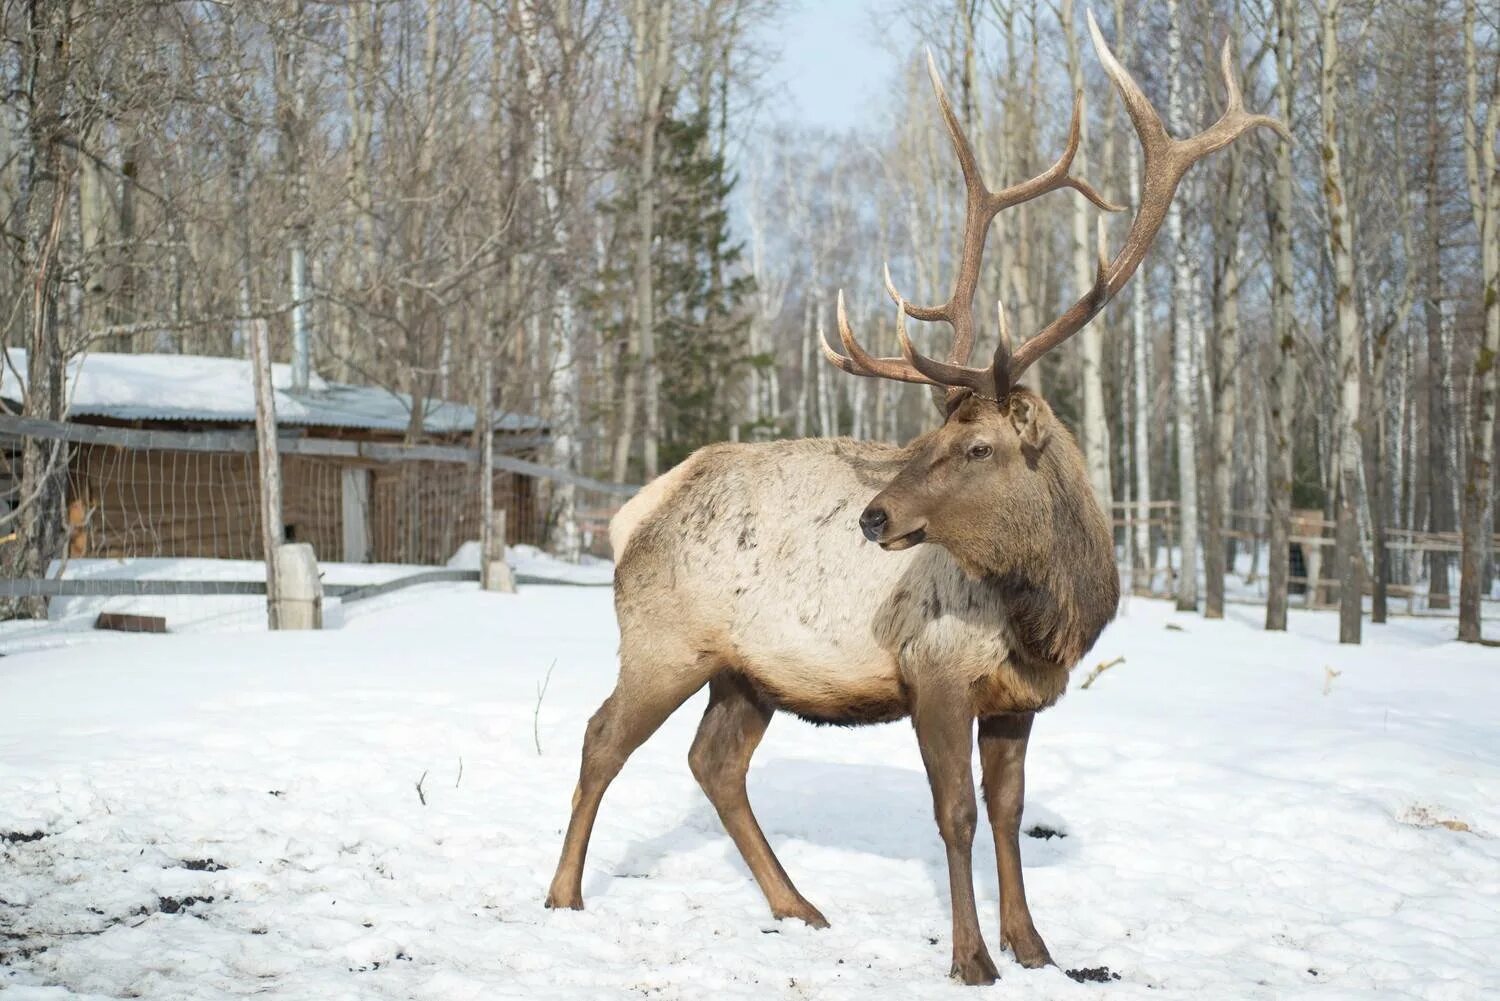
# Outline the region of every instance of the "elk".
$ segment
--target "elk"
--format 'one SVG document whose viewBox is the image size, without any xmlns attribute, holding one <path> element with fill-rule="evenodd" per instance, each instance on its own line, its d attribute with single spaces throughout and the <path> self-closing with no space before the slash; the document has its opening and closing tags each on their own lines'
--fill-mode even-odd
<svg viewBox="0 0 1500 1001">
<path fill-rule="evenodd" d="M 581 909 L 584 857 L 601 798 L 631 753 L 691 696 L 707 685 L 709 701 L 689 754 L 690 768 L 758 883 L 774 916 L 826 927 L 825 917 L 792 885 L 751 811 L 745 788 L 749 761 L 777 709 L 820 723 L 859 725 L 911 717 L 931 787 L 937 826 L 946 850 L 952 911 L 952 975 L 969 985 L 998 978 L 977 919 L 970 859 L 977 814 L 971 767 L 977 720 L 984 797 L 996 844 L 1002 941 L 1025 968 L 1053 962 L 1026 905 L 1019 846 L 1026 751 L 1035 713 L 1057 702 L 1073 668 L 1116 612 L 1119 590 L 1110 525 L 1090 487 L 1079 447 L 1045 401 L 1015 381 L 1037 358 L 1085 326 L 1137 271 L 1188 168 L 1258 125 L 1286 133 L 1278 121 L 1244 111 L 1227 41 L 1221 54 L 1228 108 L 1216 123 L 1191 139 L 1173 139 L 1143 92 L 1110 51 L 1091 15 L 1088 24 L 1096 53 L 1122 98 L 1144 152 L 1143 194 L 1122 249 L 1107 261 L 1102 248 L 1095 283 L 1068 310 L 1012 352 L 1002 307 L 1000 344 L 989 366 L 968 367 L 974 332 L 973 304 L 988 227 L 998 211 L 1067 187 L 1104 210 L 1119 211 L 1069 168 L 1079 145 L 1083 94 L 1075 95 L 1067 148 L 1049 170 L 1008 188 L 989 190 L 929 55 L 929 72 L 967 190 L 967 212 L 959 268 L 949 302 L 930 307 L 907 303 L 885 278 L 896 307 L 900 357 L 872 357 L 857 343 L 839 295 L 836 321 L 846 355 L 823 345 L 828 361 L 848 374 L 935 386 L 943 392 L 944 423 L 902 447 L 844 439 L 705 446 L 633 497 L 610 523 L 621 646 L 618 684 L 586 726 L 579 780 L 547 907 Z M 948 323 L 955 339 L 947 362 L 924 357 L 907 337 L 905 318 Z"/>
</svg>

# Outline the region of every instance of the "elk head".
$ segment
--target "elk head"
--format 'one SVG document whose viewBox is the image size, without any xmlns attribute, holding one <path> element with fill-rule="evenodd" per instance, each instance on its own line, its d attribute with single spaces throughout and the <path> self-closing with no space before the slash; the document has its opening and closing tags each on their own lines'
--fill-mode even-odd
<svg viewBox="0 0 1500 1001">
<path fill-rule="evenodd" d="M 1062 188 L 1072 188 L 1103 211 L 1122 211 L 1069 171 L 1080 142 L 1084 95 L 1076 93 L 1067 147 L 1049 170 L 997 192 L 985 186 L 973 151 L 946 96 L 930 53 L 927 66 L 966 187 L 966 214 L 959 269 L 949 301 L 937 307 L 906 303 L 885 272 L 886 289 L 897 308 L 900 357 L 874 358 L 860 347 L 851 329 L 840 292 L 837 319 L 844 355 L 822 345 L 827 360 L 843 371 L 861 376 L 932 385 L 944 390 L 944 426 L 915 441 L 911 461 L 863 512 L 859 522 L 866 537 L 891 551 L 930 541 L 945 547 L 971 574 L 1004 577 L 1021 567 L 1065 563 L 1058 546 L 1080 549 L 1068 573 L 1115 576 L 1108 523 L 1092 495 L 1077 444 L 1039 395 L 1015 385 L 1018 377 L 1042 355 L 1087 325 L 1135 273 L 1165 219 L 1182 176 L 1194 164 L 1259 125 L 1287 134 L 1279 121 L 1245 112 L 1227 40 L 1221 55 L 1228 101 L 1223 117 L 1202 133 L 1182 140 L 1172 138 L 1144 93 L 1109 50 L 1091 13 L 1087 20 L 1095 51 L 1119 93 L 1133 123 L 1144 154 L 1143 194 L 1121 250 L 1111 259 L 1106 255 L 1102 215 L 1098 227 L 1098 264 L 1094 284 L 1068 310 L 1012 351 L 1003 305 L 999 309 L 1000 343 L 989 366 L 968 367 L 974 332 L 973 304 L 989 225 L 1000 211 Z M 912 345 L 905 327 L 905 318 L 948 323 L 955 337 L 946 362 L 923 356 Z"/>
</svg>

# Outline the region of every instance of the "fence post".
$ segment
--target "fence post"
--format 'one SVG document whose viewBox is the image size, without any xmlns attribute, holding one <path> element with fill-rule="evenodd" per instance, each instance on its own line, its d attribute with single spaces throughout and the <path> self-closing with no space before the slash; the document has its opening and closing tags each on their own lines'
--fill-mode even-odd
<svg viewBox="0 0 1500 1001">
<path fill-rule="evenodd" d="M 283 540 L 281 475 L 279 458 L 268 327 L 265 318 L 257 318 L 251 322 L 251 348 L 253 381 L 256 404 L 256 427 L 257 449 L 260 471 L 260 499 L 263 555 L 266 571 L 268 623 L 272 630 L 280 628 L 277 615 L 279 590 L 276 568 L 279 547 Z"/>
<path fill-rule="evenodd" d="M 273 617 L 277 628 L 283 630 L 306 629 L 322 629 L 322 606 L 323 590 L 313 546 L 306 543 L 286 543 L 277 547 L 275 554 L 276 574 L 278 593 L 274 601 Z"/>
<path fill-rule="evenodd" d="M 512 573 L 505 560 L 507 511 L 503 508 L 487 512 L 488 531 L 483 542 L 481 557 L 481 582 L 483 590 L 514 594 L 516 587 Z"/>
</svg>

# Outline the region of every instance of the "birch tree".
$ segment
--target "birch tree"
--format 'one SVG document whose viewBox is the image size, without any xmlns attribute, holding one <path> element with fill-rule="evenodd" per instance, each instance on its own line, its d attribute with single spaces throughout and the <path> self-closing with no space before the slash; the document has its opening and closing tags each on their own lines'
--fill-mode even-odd
<svg viewBox="0 0 1500 1001">
<path fill-rule="evenodd" d="M 1176 589 L 1176 605 L 1179 610 L 1195 610 L 1198 602 L 1197 572 L 1198 538 L 1196 405 L 1193 374 L 1194 288 L 1193 270 L 1184 229 L 1180 198 L 1172 200 L 1166 225 L 1174 248 L 1172 289 L 1173 301 L 1173 394 L 1179 504 L 1180 563 Z M 1184 73 L 1182 63 L 1181 10 L 1176 0 L 1167 3 L 1168 103 L 1168 127 L 1175 135 L 1184 132 Z"/>
<path fill-rule="evenodd" d="M 1493 461 L 1496 413 L 1496 363 L 1500 356 L 1500 172 L 1497 168 L 1496 138 L 1500 128 L 1500 61 L 1490 47 L 1488 68 L 1482 66 L 1475 0 L 1464 0 L 1464 40 L 1465 104 L 1463 111 L 1467 192 L 1481 254 L 1483 334 L 1471 371 L 1471 439 L 1463 500 L 1458 639 L 1469 642 L 1480 641 L 1483 564 L 1489 549 L 1487 525 L 1493 501 Z"/>
<path fill-rule="evenodd" d="M 638 122 L 635 177 L 636 205 L 634 264 L 633 320 L 629 352 L 638 363 L 628 370 L 624 386 L 621 421 L 614 453 L 613 470 L 615 481 L 625 481 L 634 432 L 637 395 L 643 399 L 643 475 L 648 481 L 658 474 L 661 427 L 659 376 L 655 355 L 655 295 L 653 285 L 652 246 L 655 228 L 655 202 L 656 136 L 662 112 L 662 101 L 673 70 L 671 45 L 675 0 L 631 0 L 628 17 L 635 106 Z"/>
<path fill-rule="evenodd" d="M 1081 437 L 1087 472 L 1096 496 L 1107 513 L 1111 511 L 1112 495 L 1108 420 L 1106 415 L 1103 386 L 1103 345 L 1105 317 L 1103 313 L 1079 333 L 1080 376 L 1082 403 Z M 1085 199 L 1074 196 L 1072 219 L 1073 253 L 1073 279 L 1079 289 L 1090 288 L 1094 280 L 1095 256 L 1089 205 Z M 1075 23 L 1073 0 L 1062 0 L 1058 13 L 1064 35 L 1070 86 L 1074 94 L 1084 91 L 1083 69 Z M 1082 175 L 1087 175 L 1087 116 L 1083 116 L 1080 129 L 1081 143 L 1072 168 Z"/>
<path fill-rule="evenodd" d="M 1354 235 L 1340 145 L 1340 60 L 1339 35 L 1341 0 L 1326 0 L 1322 13 L 1322 64 L 1320 73 L 1322 186 L 1327 220 L 1326 234 L 1335 277 L 1334 302 L 1336 327 L 1338 398 L 1335 440 L 1337 453 L 1336 484 L 1337 574 L 1340 592 L 1340 643 L 1360 643 L 1362 620 L 1363 560 L 1359 523 L 1359 485 L 1363 460 L 1360 425 L 1361 369 L 1361 330 L 1355 295 L 1355 258 Z"/>
<path fill-rule="evenodd" d="M 25 123 L 22 184 L 14 213 L 24 223 L 22 250 L 27 286 L 15 314 L 23 322 L 27 372 L 22 415 L 60 421 L 65 409 L 64 378 L 67 355 L 60 338 L 58 318 L 59 242 L 77 159 L 68 148 L 67 124 L 78 128 L 74 69 L 76 22 L 71 4 L 32 4 L 26 10 L 22 42 L 24 66 L 21 81 Z M 17 511 L 0 522 L 0 531 L 13 520 L 19 543 L 9 554 L 6 576 L 39 578 L 46 575 L 51 559 L 62 554 L 65 450 L 61 442 L 23 438 Z M 46 617 L 44 598 L 15 599 L 10 611 L 32 618 Z"/>
<path fill-rule="evenodd" d="M 523 37 L 528 44 L 525 84 L 533 120 L 531 180 L 540 201 L 539 223 L 544 235 L 544 306 L 537 319 L 544 324 L 550 371 L 549 412 L 551 420 L 549 450 L 551 465 L 571 473 L 577 473 L 580 396 L 573 289 L 564 262 L 570 250 L 569 180 L 574 120 L 571 92 L 579 69 L 573 62 L 576 40 L 569 2 L 553 5 L 545 34 L 537 11 L 528 2 L 519 5 Z M 565 561 L 578 562 L 582 551 L 576 506 L 576 486 L 565 478 L 550 484 L 549 523 L 553 526 L 550 539 L 555 553 Z M 554 52 L 557 64 L 550 86 L 545 79 Z"/>
<path fill-rule="evenodd" d="M 1151 480 L 1151 341 L 1147 326 L 1149 275 L 1149 262 L 1142 264 L 1143 273 L 1132 286 L 1130 311 L 1132 426 L 1134 440 L 1135 484 L 1135 568 L 1145 572 L 1145 589 L 1149 591 L 1155 568 L 1155 559 L 1150 522 Z M 1128 141 L 1128 178 L 1132 205 L 1140 205 L 1142 187 L 1140 150 L 1138 144 Z M 1134 33 L 1127 30 L 1124 0 L 1115 0 L 1115 24 L 1117 37 L 1121 39 L 1123 60 L 1129 65 Z"/>
</svg>

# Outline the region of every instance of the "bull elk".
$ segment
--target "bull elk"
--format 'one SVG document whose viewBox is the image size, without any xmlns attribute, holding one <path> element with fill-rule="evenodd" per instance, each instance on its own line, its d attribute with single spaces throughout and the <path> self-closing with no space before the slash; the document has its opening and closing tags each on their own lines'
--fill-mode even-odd
<svg viewBox="0 0 1500 1001">
<path fill-rule="evenodd" d="M 929 71 L 968 193 L 959 272 L 949 302 L 931 307 L 906 303 L 886 279 L 897 312 L 901 357 L 873 358 L 854 339 L 840 294 L 837 319 L 845 355 L 823 347 L 829 361 L 847 374 L 938 386 L 943 392 L 944 424 L 902 447 L 844 439 L 710 445 L 644 488 L 610 522 L 621 645 L 618 684 L 586 726 L 579 781 L 547 907 L 581 909 L 584 857 L 602 796 L 631 753 L 692 695 L 708 685 L 709 701 L 688 758 L 692 770 L 777 916 L 826 927 L 825 917 L 792 885 L 751 811 L 745 788 L 749 761 L 777 709 L 820 723 L 859 725 L 912 717 L 947 857 L 952 909 L 952 975 L 969 984 L 991 983 L 998 975 L 977 922 L 970 851 L 978 816 L 971 769 L 976 719 L 983 790 L 998 857 L 1001 939 L 1026 968 L 1052 963 L 1025 901 L 1018 839 L 1027 745 L 1035 714 L 1060 699 L 1070 672 L 1116 612 L 1119 590 L 1110 526 L 1090 487 L 1078 446 L 1044 400 L 1015 381 L 1040 356 L 1085 326 L 1125 284 L 1145 257 L 1188 167 L 1260 125 L 1285 133 L 1279 122 L 1244 110 L 1227 41 L 1222 54 L 1228 108 L 1213 126 L 1189 139 L 1173 139 L 1141 89 L 1115 58 L 1089 16 L 1094 49 L 1122 98 L 1144 152 L 1144 190 L 1122 250 L 1106 261 L 1102 237 L 1096 282 L 1068 310 L 1012 352 L 1001 309 L 1001 342 L 989 366 L 968 367 L 974 332 L 973 305 L 987 232 L 997 212 L 1067 187 L 1104 210 L 1119 211 L 1069 168 L 1079 145 L 1083 94 L 1075 95 L 1067 149 L 1046 172 L 1002 190 L 989 190 L 929 57 Z M 906 335 L 905 318 L 948 323 L 955 339 L 947 362 L 922 356 Z"/>
</svg>

